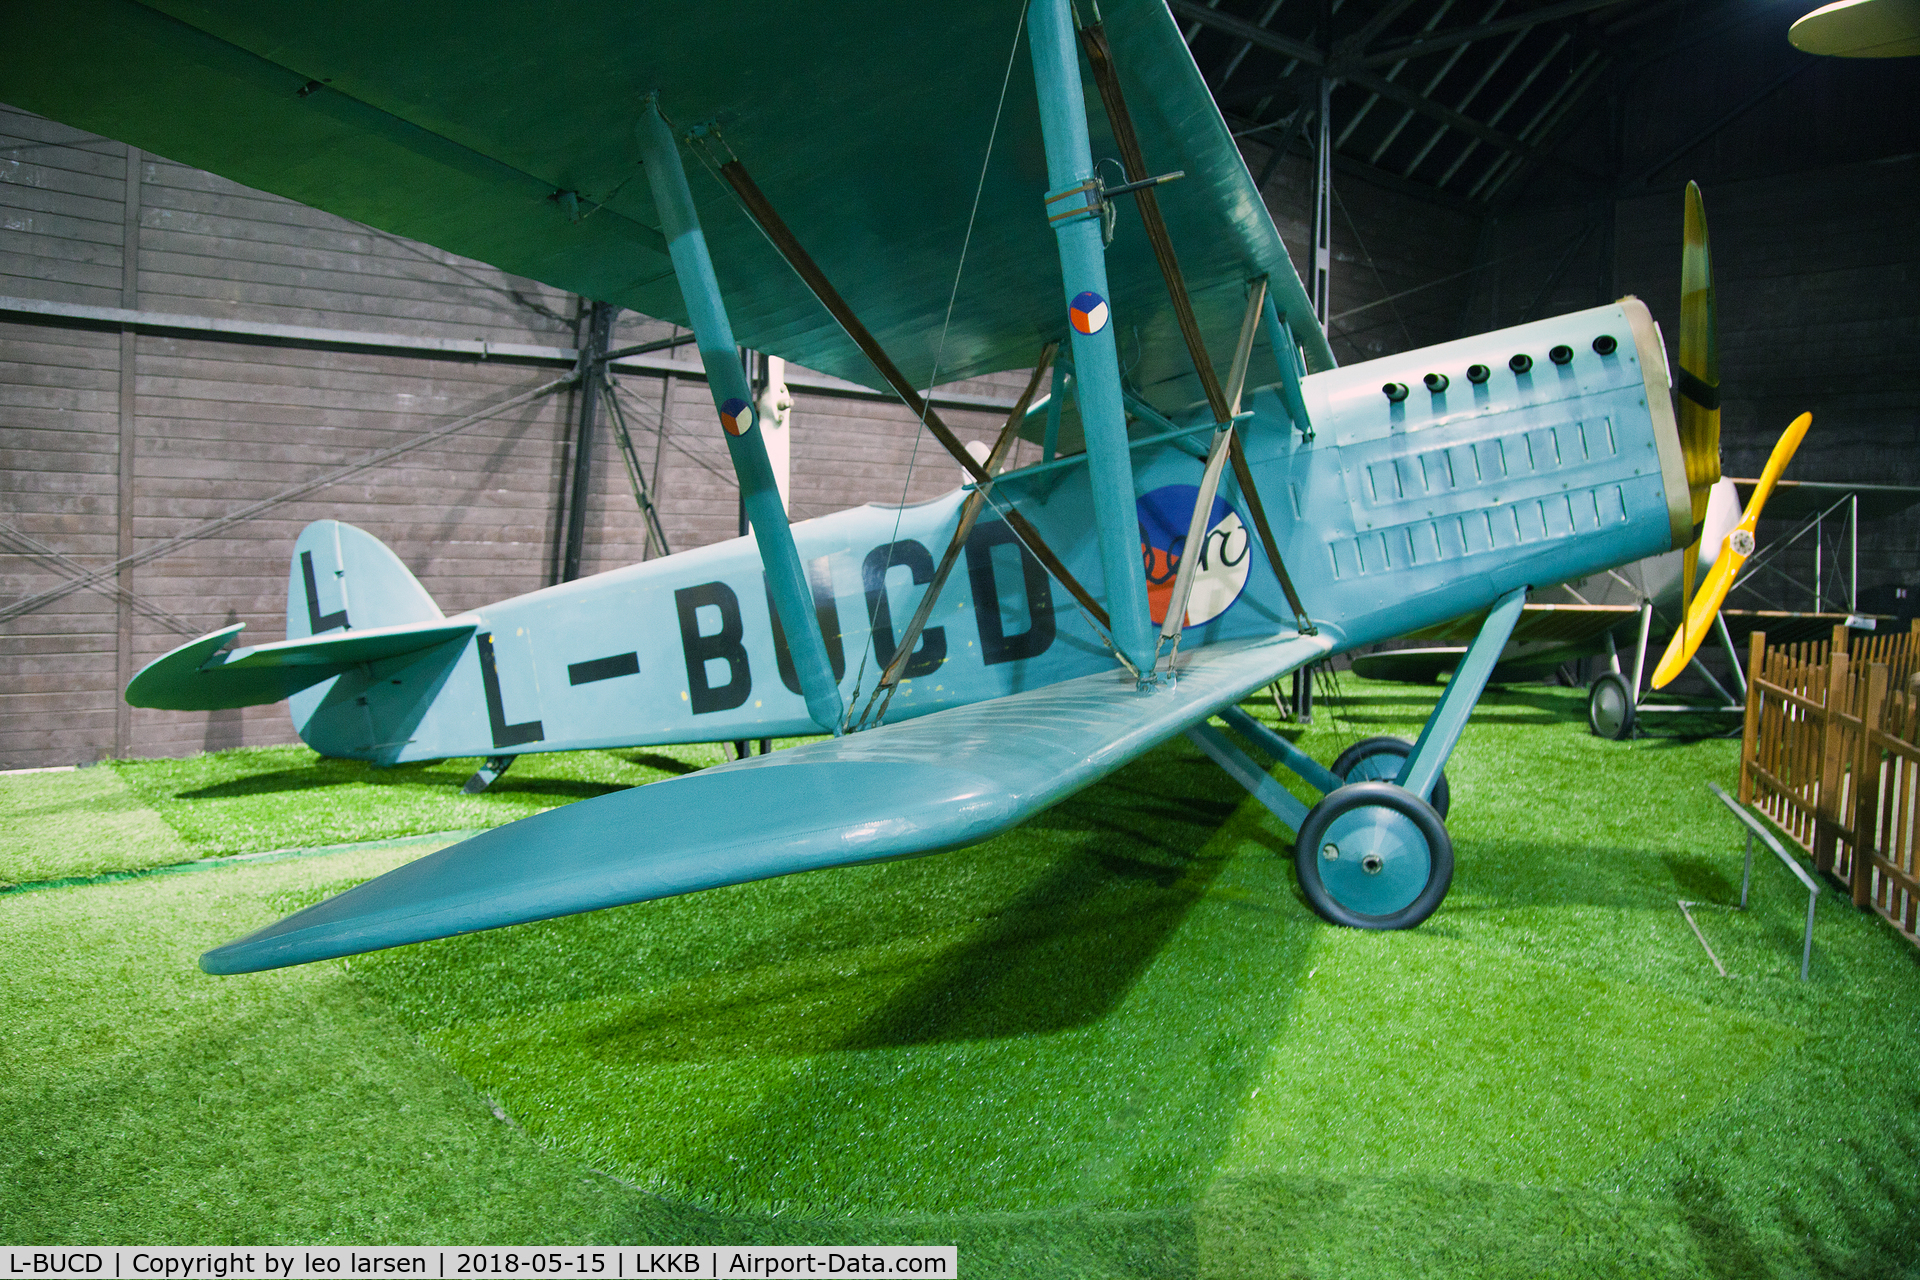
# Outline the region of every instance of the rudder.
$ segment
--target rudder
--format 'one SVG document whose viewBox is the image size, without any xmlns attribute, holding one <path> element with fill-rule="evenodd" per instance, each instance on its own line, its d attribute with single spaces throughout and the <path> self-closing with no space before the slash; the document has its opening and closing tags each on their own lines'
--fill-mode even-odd
<svg viewBox="0 0 1920 1280">
<path fill-rule="evenodd" d="M 445 615 L 410 571 L 392 551 L 371 534 L 338 520 L 318 520 L 307 526 L 299 536 L 290 565 L 287 600 L 287 639 L 298 639 L 335 630 L 351 630 L 439 620 Z"/>
</svg>

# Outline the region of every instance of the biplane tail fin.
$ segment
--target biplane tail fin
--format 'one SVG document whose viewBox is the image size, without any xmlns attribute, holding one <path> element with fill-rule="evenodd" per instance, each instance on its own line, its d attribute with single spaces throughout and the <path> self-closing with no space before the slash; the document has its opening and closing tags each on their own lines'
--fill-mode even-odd
<svg viewBox="0 0 1920 1280">
<path fill-rule="evenodd" d="M 445 615 L 400 558 L 376 537 L 354 526 L 333 519 L 310 523 L 297 539 L 289 570 L 286 621 L 289 641 L 335 631 L 358 630 L 440 621 Z"/>
<path fill-rule="evenodd" d="M 289 571 L 286 641 L 236 648 L 244 624 L 234 624 L 196 639 L 149 664 L 130 680 L 125 697 L 134 706 L 173 710 L 209 710 L 268 704 L 292 697 L 346 671 L 375 662 L 417 654 L 471 634 L 474 622 L 450 623 L 420 583 L 392 551 L 367 532 L 336 520 L 310 523 L 297 540 Z M 304 722 L 308 710 L 296 707 L 296 722 Z"/>
</svg>

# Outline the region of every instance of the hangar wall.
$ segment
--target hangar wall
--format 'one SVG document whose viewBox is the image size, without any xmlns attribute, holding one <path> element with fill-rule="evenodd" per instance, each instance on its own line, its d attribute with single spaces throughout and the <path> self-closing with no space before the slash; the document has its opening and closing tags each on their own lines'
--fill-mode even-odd
<svg viewBox="0 0 1920 1280">
<path fill-rule="evenodd" d="M 261 640 L 283 635 L 287 564 L 296 533 L 314 518 L 343 518 L 388 541 L 448 613 L 545 586 L 555 564 L 556 516 L 576 407 L 571 392 L 546 395 L 175 549 L 117 577 L 132 598 L 81 589 L 9 616 L 25 600 L 131 554 L 167 544 L 218 518 L 568 373 L 568 362 L 484 359 L 28 316 L 0 311 L 0 769 L 295 740 L 283 706 L 184 714 L 128 708 L 118 694 L 134 670 L 192 636 L 238 620 Z M 584 304 L 574 296 L 0 106 L 0 295 L 49 302 L 393 335 L 571 348 Z M 800 520 L 859 502 L 928 498 L 957 484 L 958 468 L 928 439 L 914 455 L 915 422 L 897 402 L 797 391 L 793 418 L 792 509 Z M 630 368 L 618 374 L 620 401 L 676 551 L 736 536 L 737 492 L 702 379 Z M 583 574 L 642 559 L 645 531 L 603 411 L 596 431 Z M 991 437 L 1002 415 L 943 408 L 962 438 Z M 616 347 L 674 333 L 669 326 L 628 313 L 613 338 Z M 945 390 L 1010 402 L 1022 380 L 1014 374 Z"/>
<path fill-rule="evenodd" d="M 1920 66 L 1913 60 L 1810 58 L 1790 48 L 1783 34 L 1794 13 L 1736 23 L 1639 65 L 1556 147 L 1565 167 L 1545 169 L 1491 214 L 1480 262 L 1532 245 L 1546 251 L 1479 271 L 1466 312 L 1471 329 L 1513 323 L 1535 302 L 1534 314 L 1553 314 L 1629 292 L 1646 300 L 1675 350 L 1684 187 L 1689 178 L 1702 185 L 1711 236 L 1720 335 L 1723 463 L 1727 475 L 1758 476 L 1778 436 L 1800 411 L 1813 411 L 1816 420 L 1788 478 L 1849 483 L 1920 485 L 1920 238 L 1913 234 L 1913 210 L 1920 205 Z M 1920 583 L 1920 511 L 1860 525 L 1860 587 Z M 1736 593 L 1732 603 L 1749 607 L 1811 608 L 1812 593 L 1766 574 L 1761 595 Z M 1810 538 L 1782 557 L 1782 566 L 1803 584 L 1814 578 Z M 1791 522 L 1765 520 L 1760 545 L 1792 533 Z M 1830 555 L 1822 573 L 1828 585 L 1843 566 Z M 1607 177 L 1596 199 L 1592 171 Z"/>
</svg>

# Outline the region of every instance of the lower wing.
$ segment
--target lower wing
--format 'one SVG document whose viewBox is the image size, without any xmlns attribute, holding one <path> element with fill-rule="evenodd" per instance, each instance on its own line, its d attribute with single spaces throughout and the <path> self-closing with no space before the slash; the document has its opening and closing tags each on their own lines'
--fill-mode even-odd
<svg viewBox="0 0 1920 1280">
<path fill-rule="evenodd" d="M 710 769 L 539 814 L 439 851 L 203 955 L 201 968 L 219 974 L 263 970 L 809 870 L 905 857 L 973 844 L 1013 826 L 1272 680 L 1331 651 L 1326 635 L 1208 645 L 1183 661 L 1177 682 L 1138 692 L 1126 672 L 1103 673 Z"/>
</svg>

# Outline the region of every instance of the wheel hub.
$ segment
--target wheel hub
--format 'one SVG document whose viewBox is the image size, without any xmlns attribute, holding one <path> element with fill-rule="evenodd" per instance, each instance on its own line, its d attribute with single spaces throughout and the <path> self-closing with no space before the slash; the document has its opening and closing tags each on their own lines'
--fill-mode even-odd
<svg viewBox="0 0 1920 1280">
<path fill-rule="evenodd" d="M 1331 896 L 1348 909 L 1370 916 L 1387 916 L 1410 905 L 1425 888 L 1432 870 L 1426 837 L 1409 817 L 1384 807 L 1367 807 L 1346 812 L 1335 819 L 1323 849 L 1322 880 Z"/>
</svg>

